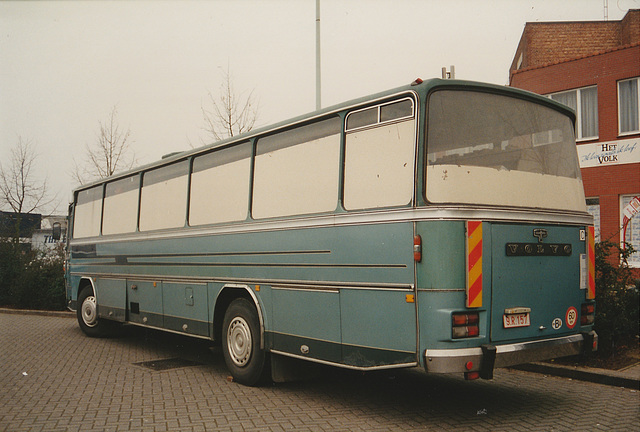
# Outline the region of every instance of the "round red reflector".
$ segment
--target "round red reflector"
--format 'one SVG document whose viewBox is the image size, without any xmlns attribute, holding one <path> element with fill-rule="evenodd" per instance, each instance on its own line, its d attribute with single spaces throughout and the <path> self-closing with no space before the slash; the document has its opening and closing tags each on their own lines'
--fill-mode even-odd
<svg viewBox="0 0 640 432">
<path fill-rule="evenodd" d="M 467 370 L 471 370 L 473 367 L 473 363 L 472 361 L 468 361 L 465 365 L 465 366 Z"/>
</svg>

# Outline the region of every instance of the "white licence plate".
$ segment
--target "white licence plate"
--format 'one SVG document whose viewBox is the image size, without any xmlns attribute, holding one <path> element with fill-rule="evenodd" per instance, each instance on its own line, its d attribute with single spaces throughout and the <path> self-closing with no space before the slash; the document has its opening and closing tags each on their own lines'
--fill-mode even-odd
<svg viewBox="0 0 640 432">
<path fill-rule="evenodd" d="M 503 320 L 504 328 L 510 328 L 525 327 L 530 326 L 530 318 L 529 313 L 521 313 L 519 314 L 503 314 Z"/>
</svg>

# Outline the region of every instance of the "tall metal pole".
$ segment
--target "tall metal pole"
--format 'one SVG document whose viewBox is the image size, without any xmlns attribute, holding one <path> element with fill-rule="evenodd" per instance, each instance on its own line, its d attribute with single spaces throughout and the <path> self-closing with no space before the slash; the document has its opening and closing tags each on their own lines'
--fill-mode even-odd
<svg viewBox="0 0 640 432">
<path fill-rule="evenodd" d="M 321 107 L 321 65 L 320 32 L 320 0 L 316 0 L 316 108 L 318 111 Z"/>
</svg>

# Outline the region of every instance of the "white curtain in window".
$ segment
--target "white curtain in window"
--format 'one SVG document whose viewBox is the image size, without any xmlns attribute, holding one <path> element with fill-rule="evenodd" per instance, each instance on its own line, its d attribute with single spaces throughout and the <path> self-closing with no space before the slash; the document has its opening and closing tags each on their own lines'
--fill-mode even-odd
<svg viewBox="0 0 640 432">
<path fill-rule="evenodd" d="M 598 137 L 598 123 L 597 100 L 597 86 L 580 90 L 581 126 L 581 138 Z"/>
<path fill-rule="evenodd" d="M 551 95 L 552 99 L 567 106 L 571 108 L 575 111 L 577 111 L 577 96 L 576 91 L 565 92 Z"/>
<path fill-rule="evenodd" d="M 639 104 L 638 87 L 638 79 L 634 79 L 632 80 L 624 81 L 619 83 L 619 98 L 620 110 L 619 114 L 620 118 L 620 133 L 626 133 L 640 130 L 639 123 L 638 102 Z"/>
</svg>

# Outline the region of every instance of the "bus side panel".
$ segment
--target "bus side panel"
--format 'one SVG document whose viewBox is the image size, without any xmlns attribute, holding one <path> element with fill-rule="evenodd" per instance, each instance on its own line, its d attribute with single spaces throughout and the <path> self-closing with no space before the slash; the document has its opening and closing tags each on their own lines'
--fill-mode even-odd
<svg viewBox="0 0 640 432">
<path fill-rule="evenodd" d="M 275 306 L 273 310 L 273 326 L 272 341 L 274 350 L 286 352 L 293 354 L 308 356 L 315 359 L 334 362 L 340 362 L 341 358 L 340 303 L 340 296 L 337 290 L 328 290 L 324 291 L 283 289 L 272 287 L 272 298 Z"/>
<path fill-rule="evenodd" d="M 340 293 L 340 301 L 343 312 L 341 316 L 343 351 L 343 362 L 348 365 L 364 367 L 417 362 L 416 353 L 416 317 L 413 291 L 343 290 Z"/>
<path fill-rule="evenodd" d="M 80 275 L 72 275 L 69 270 L 70 264 L 67 264 L 67 268 L 68 278 L 66 283 L 66 287 L 67 307 L 72 311 L 76 311 L 78 307 L 77 303 L 78 289 L 81 279 Z"/>
<path fill-rule="evenodd" d="M 112 279 L 100 278 L 96 280 L 96 297 L 98 304 L 98 313 L 99 317 L 117 321 L 124 322 L 126 318 L 126 279 Z"/>
<path fill-rule="evenodd" d="M 162 301 L 164 312 L 164 327 L 167 329 L 203 336 L 209 336 L 208 309 L 207 288 L 206 284 L 162 282 Z"/>
<path fill-rule="evenodd" d="M 120 305 L 126 299 L 126 318 L 129 322 L 198 335 L 210 334 L 211 323 L 219 321 L 214 315 L 219 290 L 227 286 L 233 289 L 250 289 L 261 303 L 267 349 L 339 363 L 348 358 L 351 366 L 364 367 L 375 365 L 405 364 L 410 356 L 415 362 L 416 344 L 416 304 L 407 303 L 407 294 L 414 294 L 413 226 L 411 222 L 377 223 L 300 228 L 292 230 L 277 229 L 247 233 L 232 233 L 166 238 L 140 238 L 133 242 L 102 242 L 97 245 L 76 245 L 77 254 L 83 253 L 74 263 L 73 272 L 87 276 L 109 273 L 126 282 L 126 293 L 117 299 Z M 404 329 L 402 337 L 388 337 L 395 329 Z M 343 350 L 344 338 L 348 339 L 349 353 Z"/>
<path fill-rule="evenodd" d="M 317 253 L 302 261 L 300 255 L 288 256 L 269 255 L 271 259 L 282 263 L 270 269 L 255 267 L 250 271 L 261 271 L 264 277 L 280 275 L 302 284 L 292 286 L 273 284 L 273 350 L 359 367 L 369 367 L 416 362 L 416 318 L 415 303 L 407 303 L 407 295 L 414 296 L 413 259 L 413 227 L 410 222 L 338 227 L 264 234 L 264 247 L 276 245 L 287 251 L 304 250 L 312 247 L 323 253 Z M 254 247 L 260 247 L 262 236 L 255 236 Z"/>
<path fill-rule="evenodd" d="M 128 307 L 128 321 L 141 324 L 162 328 L 164 324 L 163 311 L 162 282 L 141 281 L 133 279 L 127 279 L 127 285 Z"/>
<path fill-rule="evenodd" d="M 421 263 L 417 265 L 417 281 L 419 289 L 431 289 L 464 290 L 466 282 L 464 267 L 465 263 L 465 225 L 463 221 L 431 221 L 416 223 L 416 234 L 420 235 L 422 239 L 423 258 Z"/>
</svg>

